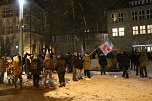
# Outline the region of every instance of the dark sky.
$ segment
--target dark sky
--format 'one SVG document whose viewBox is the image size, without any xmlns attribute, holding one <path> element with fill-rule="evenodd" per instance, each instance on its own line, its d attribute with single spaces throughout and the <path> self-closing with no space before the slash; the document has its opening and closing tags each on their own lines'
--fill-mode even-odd
<svg viewBox="0 0 152 101">
<path fill-rule="evenodd" d="M 71 33 L 78 32 L 78 33 L 88 29 L 92 32 L 96 32 L 98 29 L 98 32 L 105 32 L 107 31 L 106 22 L 106 12 L 105 12 L 108 8 L 113 6 L 118 0 L 35 0 L 35 2 L 39 3 L 49 14 L 51 28 L 51 32 L 54 33 Z"/>
</svg>

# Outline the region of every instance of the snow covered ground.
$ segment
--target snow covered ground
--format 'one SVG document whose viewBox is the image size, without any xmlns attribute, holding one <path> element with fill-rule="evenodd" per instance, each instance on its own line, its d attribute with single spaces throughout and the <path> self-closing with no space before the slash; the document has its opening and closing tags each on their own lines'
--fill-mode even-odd
<svg viewBox="0 0 152 101">
<path fill-rule="evenodd" d="M 53 75 L 55 86 L 56 87 L 43 87 L 43 82 L 41 82 L 41 87 L 39 88 L 34 88 L 32 85 L 32 81 L 27 81 L 24 74 L 23 78 L 24 76 L 24 85 L 23 89 L 18 88 L 16 89 L 12 86 L 0 86 L 0 101 L 152 101 L 152 62 L 150 62 L 148 66 L 148 77 L 146 78 L 139 78 L 141 77 L 135 75 L 135 71 L 133 70 L 129 70 L 130 77 L 131 78 L 127 79 L 121 77 L 122 73 L 123 72 L 108 72 L 107 75 L 100 75 L 100 72 L 96 71 L 91 71 L 92 76 L 91 80 L 87 80 L 85 79 L 77 81 L 72 81 L 72 74 L 66 74 L 66 87 L 61 87 L 63 88 L 58 87 L 58 79 L 57 74 L 54 73 Z"/>
</svg>

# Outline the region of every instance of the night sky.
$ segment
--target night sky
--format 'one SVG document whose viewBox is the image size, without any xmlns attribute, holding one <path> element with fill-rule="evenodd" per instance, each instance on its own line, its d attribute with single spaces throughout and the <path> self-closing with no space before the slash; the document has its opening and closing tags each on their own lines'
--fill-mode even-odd
<svg viewBox="0 0 152 101">
<path fill-rule="evenodd" d="M 106 18 L 106 10 L 107 10 L 118 2 L 120 0 L 35 0 L 35 2 L 39 3 L 49 14 L 49 16 L 50 20 L 49 20 L 51 27 L 51 32 L 54 33 L 60 33 L 58 34 L 65 33 L 72 33 L 76 32 L 80 33 L 88 29 L 91 31 L 89 32 L 96 32 L 98 28 L 98 32 L 105 32 L 107 31 Z"/>
</svg>

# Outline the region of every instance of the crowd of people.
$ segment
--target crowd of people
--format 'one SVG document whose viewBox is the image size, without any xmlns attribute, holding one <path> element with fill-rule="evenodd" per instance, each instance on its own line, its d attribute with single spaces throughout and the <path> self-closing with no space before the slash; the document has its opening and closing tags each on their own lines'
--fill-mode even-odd
<svg viewBox="0 0 152 101">
<path fill-rule="evenodd" d="M 8 85 L 9 84 L 13 84 L 16 89 L 17 87 L 18 81 L 19 79 L 20 88 L 24 87 L 23 86 L 22 80 L 23 82 L 22 75 L 22 74 L 24 70 L 27 76 L 27 79 L 32 79 L 33 81 L 33 86 L 37 87 L 37 89 L 40 85 L 39 82 L 40 84 L 41 75 L 43 75 L 44 79 L 44 85 L 45 87 L 49 85 L 54 86 L 52 79 L 52 76 L 53 72 L 57 72 L 59 81 L 59 87 L 64 87 L 66 86 L 65 77 L 65 73 L 72 73 L 73 75 L 72 79 L 73 81 L 77 81 L 83 79 L 84 77 L 88 79 L 89 80 L 91 80 L 90 69 L 90 61 L 92 56 L 88 53 L 85 54 L 85 55 L 75 52 L 73 54 L 69 52 L 67 55 L 58 55 L 56 56 L 52 54 L 46 53 L 45 55 L 39 54 L 25 54 L 25 55 L 21 60 L 21 57 L 17 54 L 12 57 L 9 57 L 1 56 L 0 61 L 0 84 L 4 84 L 4 73 L 7 72 Z M 132 69 L 136 71 L 136 75 L 140 75 L 140 77 L 147 77 L 147 72 L 146 67 L 148 63 L 148 58 L 146 53 L 144 52 L 136 52 L 136 51 L 129 54 L 127 53 L 129 52 L 118 52 L 118 54 L 114 57 L 116 58 L 119 69 L 123 71 L 122 77 L 129 78 L 128 69 Z M 107 58 L 103 53 L 99 53 L 101 54 L 97 54 L 98 56 L 100 66 L 101 74 L 102 75 L 106 75 L 106 67 L 108 63 Z M 81 72 L 84 71 L 84 73 Z"/>
</svg>

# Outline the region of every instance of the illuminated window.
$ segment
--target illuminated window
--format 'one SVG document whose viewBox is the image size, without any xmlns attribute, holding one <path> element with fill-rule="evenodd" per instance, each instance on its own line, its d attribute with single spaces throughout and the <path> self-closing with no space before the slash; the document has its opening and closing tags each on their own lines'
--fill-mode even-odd
<svg viewBox="0 0 152 101">
<path fill-rule="evenodd" d="M 140 34 L 146 34 L 146 29 L 145 24 L 144 26 L 140 26 Z"/>
<path fill-rule="evenodd" d="M 112 22 L 116 22 L 117 20 L 117 14 L 115 13 L 113 14 L 112 15 Z"/>
<path fill-rule="evenodd" d="M 119 22 L 123 22 L 124 16 L 124 14 L 123 13 L 119 13 Z"/>
<path fill-rule="evenodd" d="M 147 25 L 147 33 L 152 33 L 152 25 Z"/>
<path fill-rule="evenodd" d="M 148 9 L 150 10 L 147 10 L 147 19 L 152 19 L 152 9 Z"/>
<path fill-rule="evenodd" d="M 141 20 L 145 18 L 145 14 L 144 10 L 140 10 L 142 11 L 139 11 L 139 19 Z"/>
<path fill-rule="evenodd" d="M 114 36 L 118 36 L 118 29 L 117 28 L 113 28 L 112 31 L 112 35 Z"/>
<path fill-rule="evenodd" d="M 132 13 L 132 20 L 137 20 L 137 12 L 135 11 L 133 12 Z"/>
<path fill-rule="evenodd" d="M 119 28 L 119 36 L 124 36 L 124 27 L 120 27 L 122 28 Z"/>
<path fill-rule="evenodd" d="M 133 26 L 133 35 L 138 35 L 138 26 Z"/>
<path fill-rule="evenodd" d="M 152 48 L 152 47 L 148 46 L 150 47 L 147 47 L 147 52 L 151 52 Z"/>
</svg>

